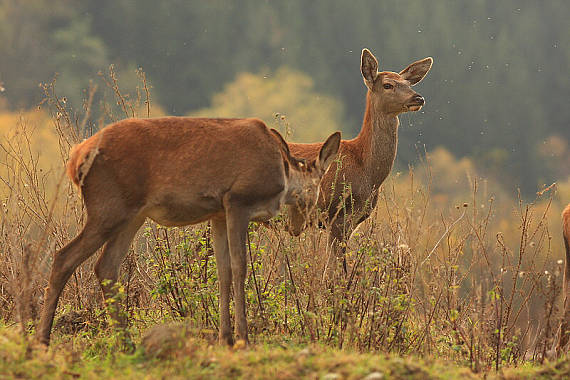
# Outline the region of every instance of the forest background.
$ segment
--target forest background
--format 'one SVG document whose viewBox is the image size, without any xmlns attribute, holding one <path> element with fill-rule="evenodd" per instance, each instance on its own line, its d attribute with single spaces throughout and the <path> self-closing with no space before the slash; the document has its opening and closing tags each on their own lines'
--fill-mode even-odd
<svg viewBox="0 0 570 380">
<path fill-rule="evenodd" d="M 57 74 L 57 92 L 79 111 L 91 81 L 98 81 L 112 63 L 124 90 L 136 88 L 137 70 L 142 67 L 151 86 L 153 117 L 161 114 L 247 117 L 256 115 L 272 125 L 274 113 L 286 115 L 296 141 L 309 142 L 324 138 L 331 130 L 341 129 L 346 139 L 359 132 L 366 93 L 359 70 L 361 48 L 369 47 L 380 60 L 380 69 L 398 71 L 416 59 L 433 56 L 436 64 L 418 90 L 428 101 L 421 114 L 407 114 L 401 117 L 400 141 L 396 168 L 404 170 L 424 153 L 442 147 L 455 157 L 468 159 L 481 176 L 494 179 L 514 197 L 519 187 L 527 200 L 545 184 L 569 182 L 570 170 L 570 108 L 568 104 L 570 89 L 569 11 L 565 1 L 434 1 L 356 1 L 329 0 L 301 1 L 215 0 L 211 1 L 51 0 L 1 0 L 0 5 L 0 112 L 9 119 L 23 110 L 35 109 L 45 95 L 38 84 L 49 81 Z M 95 110 L 87 124 L 86 132 L 99 128 L 104 121 Z M 95 104 L 105 101 L 102 91 L 95 93 Z M 6 134 L 13 126 L 5 122 L 0 128 Z"/>
</svg>

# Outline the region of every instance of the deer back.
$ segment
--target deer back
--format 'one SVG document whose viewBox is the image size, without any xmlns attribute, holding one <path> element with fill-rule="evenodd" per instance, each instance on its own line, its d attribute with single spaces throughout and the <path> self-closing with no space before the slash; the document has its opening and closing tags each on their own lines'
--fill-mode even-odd
<svg viewBox="0 0 570 380">
<path fill-rule="evenodd" d="M 275 196 L 286 189 L 286 162 L 280 145 L 264 123 L 256 119 L 204 119 L 168 117 L 152 119 L 129 119 L 110 125 L 72 149 L 67 171 L 73 182 L 80 187 L 87 202 L 90 198 L 121 197 L 126 203 L 135 205 L 164 203 L 171 199 L 178 199 L 189 204 L 208 203 L 208 209 L 222 209 L 222 196 L 230 190 L 235 198 L 240 198 L 246 204 Z"/>
</svg>

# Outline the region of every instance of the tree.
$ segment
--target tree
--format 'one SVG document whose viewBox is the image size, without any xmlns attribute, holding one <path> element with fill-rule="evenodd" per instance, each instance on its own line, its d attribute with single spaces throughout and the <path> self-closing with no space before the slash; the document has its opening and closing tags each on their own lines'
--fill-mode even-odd
<svg viewBox="0 0 570 380">
<path fill-rule="evenodd" d="M 312 79 L 303 73 L 282 67 L 273 74 L 269 73 L 263 74 L 241 73 L 219 93 L 212 98 L 212 106 L 192 113 L 191 116 L 210 117 L 258 117 L 265 121 L 269 126 L 275 126 L 275 118 L 280 125 L 285 127 L 289 126 L 292 130 L 291 140 L 299 142 L 312 142 L 323 141 L 325 137 L 338 130 L 342 130 L 343 110 L 342 105 L 338 100 L 315 91 Z"/>
</svg>

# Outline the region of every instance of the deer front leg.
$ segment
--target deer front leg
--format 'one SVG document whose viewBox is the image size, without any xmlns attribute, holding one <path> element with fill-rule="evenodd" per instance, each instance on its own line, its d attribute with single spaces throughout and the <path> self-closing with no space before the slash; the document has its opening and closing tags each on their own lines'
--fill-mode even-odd
<svg viewBox="0 0 570 380">
<path fill-rule="evenodd" d="M 211 228 L 213 239 L 213 244 L 216 261 L 218 276 L 220 296 L 219 301 L 220 322 L 219 335 L 219 340 L 221 344 L 234 345 L 231 327 L 229 309 L 232 274 L 230 254 L 228 247 L 228 240 L 226 218 L 218 218 L 211 221 Z"/>
<path fill-rule="evenodd" d="M 231 260 L 231 270 L 233 279 L 235 310 L 235 331 L 238 340 L 242 340 L 248 343 L 248 334 L 245 298 L 245 279 L 247 270 L 246 253 L 245 247 L 246 237 L 249 220 L 243 211 L 238 208 L 229 208 L 226 212 L 229 248 Z"/>
</svg>

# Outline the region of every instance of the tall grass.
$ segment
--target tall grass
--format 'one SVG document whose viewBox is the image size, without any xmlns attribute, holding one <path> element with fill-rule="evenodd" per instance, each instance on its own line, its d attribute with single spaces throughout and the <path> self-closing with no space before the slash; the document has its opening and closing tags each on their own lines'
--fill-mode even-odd
<svg viewBox="0 0 570 380">
<path fill-rule="evenodd" d="M 477 371 L 530 361 L 541 362 L 550 355 L 559 321 L 562 272 L 560 238 L 550 230 L 549 217 L 560 213 L 554 188 L 529 203 L 495 198 L 473 177 L 460 196 L 434 199 L 432 166 L 429 155 L 416 169 L 410 168 L 408 175 L 394 174 L 383 185 L 375 212 L 353 235 L 346 246 L 347 276 L 337 269 L 324 276 L 327 264 L 326 231 L 312 228 L 293 238 L 284 230 L 285 221 L 279 217 L 264 225 L 252 224 L 248 236 L 248 317 L 253 343 L 277 339 L 319 342 L 341 348 L 439 357 L 455 360 Z M 149 89 L 143 72 L 139 72 L 141 83 L 134 97 L 122 93 L 112 67 L 108 74 L 101 74 L 103 88 L 101 96 L 94 84 L 86 93 L 86 100 L 81 110 L 76 112 L 55 91 L 54 82 L 44 85 L 46 99 L 42 106 L 50 109 L 51 121 L 59 139 L 62 162 L 54 171 L 44 170 L 30 143 L 35 130 L 22 119 L 11 135 L 0 140 L 2 199 L 0 230 L 0 317 L 5 324 L 21 322 L 25 332 L 36 322 L 53 253 L 73 237 L 82 226 L 84 216 L 80 199 L 63 174 L 63 163 L 72 144 L 111 121 L 124 116 L 151 115 Z M 148 221 L 135 239 L 121 270 L 121 298 L 134 333 L 164 321 L 183 320 L 199 333 L 215 338 L 218 327 L 218 297 L 216 272 L 208 224 L 182 228 L 165 228 Z M 59 314 L 64 315 L 54 333 L 64 335 L 57 328 L 65 323 L 69 310 L 81 310 L 79 327 L 94 335 L 103 328 L 104 306 L 93 271 L 94 257 L 77 269 L 60 299 Z"/>
</svg>

